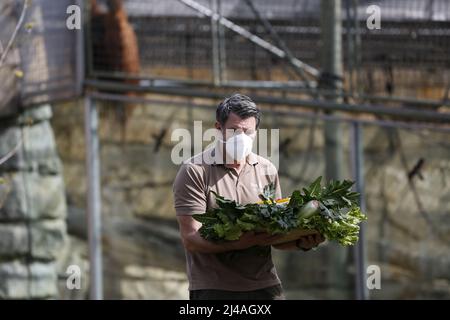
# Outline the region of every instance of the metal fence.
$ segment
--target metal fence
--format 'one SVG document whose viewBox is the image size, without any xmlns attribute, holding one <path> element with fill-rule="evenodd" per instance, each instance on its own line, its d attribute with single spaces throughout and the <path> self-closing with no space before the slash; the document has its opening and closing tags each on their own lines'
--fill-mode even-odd
<svg viewBox="0 0 450 320">
<path fill-rule="evenodd" d="M 243 86 L 252 84 L 271 88 L 290 85 L 297 90 L 305 90 L 305 81 L 310 81 L 309 89 L 317 90 L 323 65 L 321 48 L 320 1 L 298 0 L 269 1 L 171 0 L 166 1 L 146 0 L 123 1 L 123 7 L 96 6 L 92 18 L 92 33 L 87 45 L 92 47 L 90 75 L 107 78 L 128 77 L 147 79 L 156 78 L 206 82 L 218 84 Z M 398 102 L 398 98 L 404 99 L 402 106 L 422 106 L 416 99 L 437 102 L 434 107 L 447 103 L 450 61 L 448 55 L 450 40 L 449 28 L 450 4 L 446 1 L 415 0 L 411 1 L 363 1 L 350 0 L 342 2 L 342 42 L 345 90 L 343 94 L 349 99 L 369 101 L 371 96 L 382 97 L 382 101 Z M 101 20 L 115 12 L 126 13 L 129 28 L 122 28 L 120 32 L 103 30 Z M 111 54 L 111 45 L 107 41 L 98 46 L 98 40 L 110 32 L 116 33 L 123 43 L 132 44 L 138 54 L 118 50 Z M 370 5 L 378 5 L 381 11 L 381 29 L 369 30 L 366 23 L 371 13 L 365 12 Z M 107 63 L 111 55 L 125 63 L 120 65 Z M 125 34 L 136 36 L 136 41 L 125 40 Z"/>
<path fill-rule="evenodd" d="M 82 35 L 80 30 L 69 30 L 66 25 L 67 13 L 68 6 L 74 4 L 73 1 L 65 0 L 61 1 L 41 0 L 36 0 L 31 2 L 24 12 L 24 19 L 9 53 L 4 67 L 0 69 L 0 77 L 4 84 L 0 89 L 0 108 L 4 109 L 6 105 L 17 105 L 28 106 L 41 103 L 70 99 L 80 95 L 82 86 L 83 62 L 84 55 L 81 47 Z M 0 3 L 0 39 L 5 47 L 15 29 L 24 7 L 24 1 L 8 1 Z M 76 2 L 81 5 L 82 1 Z"/>
</svg>

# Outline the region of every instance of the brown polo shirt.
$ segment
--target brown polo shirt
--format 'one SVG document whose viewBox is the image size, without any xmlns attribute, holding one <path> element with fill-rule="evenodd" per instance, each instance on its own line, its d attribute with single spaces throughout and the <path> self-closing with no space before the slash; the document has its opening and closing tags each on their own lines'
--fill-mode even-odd
<svg viewBox="0 0 450 320">
<path fill-rule="evenodd" d="M 281 191 L 277 171 L 274 165 L 268 160 L 253 153 L 248 156 L 244 166 L 238 175 L 236 171 L 214 161 L 216 155 L 220 155 L 217 147 L 206 150 L 183 163 L 178 172 L 173 187 L 176 215 L 191 215 L 195 213 L 205 213 L 208 209 L 216 207 L 213 191 L 229 199 L 235 200 L 240 204 L 254 203 L 260 201 L 258 196 L 269 182 L 274 182 L 276 186 L 276 198 L 281 198 Z M 187 271 L 191 290 L 209 289 L 239 291 L 251 291 L 276 285 L 280 283 L 271 256 L 271 246 L 266 246 L 215 254 L 195 253 L 186 251 Z"/>
</svg>

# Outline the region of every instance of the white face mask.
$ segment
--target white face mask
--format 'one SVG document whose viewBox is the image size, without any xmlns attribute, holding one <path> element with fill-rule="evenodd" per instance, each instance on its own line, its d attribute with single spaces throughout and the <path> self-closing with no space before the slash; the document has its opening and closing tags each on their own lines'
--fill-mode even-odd
<svg viewBox="0 0 450 320">
<path fill-rule="evenodd" d="M 251 153 L 253 145 L 254 135 L 250 136 L 244 133 L 240 133 L 233 136 L 226 140 L 225 145 L 225 150 L 228 156 L 233 160 L 237 161 L 241 161 Z"/>
</svg>

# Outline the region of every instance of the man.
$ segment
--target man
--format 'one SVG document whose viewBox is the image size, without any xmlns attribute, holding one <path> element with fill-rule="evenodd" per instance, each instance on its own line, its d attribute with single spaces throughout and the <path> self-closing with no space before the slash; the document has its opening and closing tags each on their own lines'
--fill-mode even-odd
<svg viewBox="0 0 450 320">
<path fill-rule="evenodd" d="M 249 97 L 238 93 L 222 101 L 217 108 L 215 128 L 220 131 L 221 138 L 213 148 L 208 149 L 185 162 L 180 168 L 173 186 L 175 207 L 183 244 L 186 250 L 187 270 L 189 281 L 190 299 L 284 299 L 282 287 L 271 258 L 271 245 L 279 237 L 263 233 L 246 232 L 239 240 L 220 243 L 211 242 L 202 238 L 198 231 L 202 225 L 191 217 L 196 213 L 203 213 L 216 206 L 213 191 L 229 199 L 233 199 L 242 204 L 260 202 L 259 196 L 264 186 L 272 182 L 276 187 L 276 197 L 281 199 L 281 190 L 276 168 L 270 161 L 251 152 L 253 140 L 260 122 L 261 112 Z M 273 247 L 284 250 L 308 250 L 316 246 L 325 239 L 320 235 L 301 238 L 297 241 L 282 244 Z"/>
</svg>

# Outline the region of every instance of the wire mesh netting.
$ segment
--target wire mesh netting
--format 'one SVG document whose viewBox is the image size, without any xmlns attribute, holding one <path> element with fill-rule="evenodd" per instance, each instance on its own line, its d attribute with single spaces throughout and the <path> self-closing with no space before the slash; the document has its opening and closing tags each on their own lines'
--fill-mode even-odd
<svg viewBox="0 0 450 320">
<path fill-rule="evenodd" d="M 24 18 L 12 45 L 4 65 L 0 70 L 0 78 L 2 82 L 0 89 L 0 109 L 4 110 L 19 103 L 24 106 L 57 100 L 73 98 L 78 92 L 80 80 L 77 72 L 76 41 L 80 31 L 67 29 L 66 22 L 68 16 L 66 12 L 68 7 L 73 2 L 67 0 L 59 1 L 37 0 L 30 2 L 29 6 L 24 10 L 24 2 L 7 0 L 0 3 L 0 40 L 5 48 L 11 39 L 23 10 Z"/>
<path fill-rule="evenodd" d="M 216 76 L 224 81 L 243 80 L 287 81 L 302 80 L 286 59 L 277 56 L 276 50 L 267 46 L 287 48 L 294 57 L 320 70 L 321 66 L 321 56 L 320 1 L 299 0 L 265 1 L 170 0 L 166 1 L 148 0 L 113 1 L 115 5 L 105 0 L 95 2 L 92 11 L 92 38 L 90 42 L 93 49 L 92 76 L 99 73 L 105 76 L 120 75 L 139 75 L 144 78 L 157 77 L 190 80 L 207 80 L 212 82 Z M 346 88 L 350 89 L 350 81 L 359 94 L 443 100 L 448 93 L 449 73 L 449 35 L 450 4 L 446 1 L 416 0 L 410 1 L 342 1 L 342 27 Z M 370 30 L 366 25 L 371 13 L 366 11 L 369 5 L 378 5 L 380 9 L 381 29 Z M 133 45 L 134 49 L 112 51 L 107 39 L 101 46 L 97 40 L 110 33 L 117 35 L 114 40 Z M 229 22 L 214 24 L 210 19 L 211 8 Z M 111 55 L 124 62 L 120 67 L 107 62 Z M 109 21 L 112 31 L 104 30 L 102 19 Z M 126 26 L 119 24 L 120 19 L 126 22 Z"/>
</svg>

